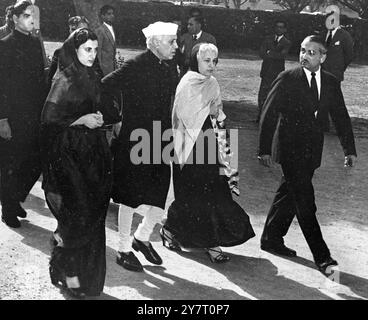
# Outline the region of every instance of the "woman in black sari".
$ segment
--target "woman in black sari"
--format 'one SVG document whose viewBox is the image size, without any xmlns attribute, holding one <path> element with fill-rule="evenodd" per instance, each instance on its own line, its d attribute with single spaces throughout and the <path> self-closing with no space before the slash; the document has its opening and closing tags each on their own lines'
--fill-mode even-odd
<svg viewBox="0 0 368 320">
<path fill-rule="evenodd" d="M 217 62 L 218 48 L 212 44 L 202 43 L 193 47 L 190 63 L 190 70 L 182 78 L 177 88 L 172 114 L 172 120 L 174 135 L 175 154 L 176 158 L 173 167 L 173 177 L 175 200 L 169 208 L 167 220 L 161 231 L 163 244 L 172 250 L 181 251 L 180 246 L 191 248 L 205 248 L 210 260 L 215 263 L 222 263 L 229 260 L 229 256 L 223 253 L 220 246 L 233 246 L 241 244 L 255 236 L 247 214 L 232 198 L 232 192 L 238 195 L 237 178 L 237 170 L 230 164 L 231 158 L 223 127 L 226 116 L 223 112 L 219 85 L 213 75 Z"/>
<path fill-rule="evenodd" d="M 52 283 L 56 285 L 61 283 L 71 295 L 78 297 L 99 295 L 103 291 L 106 269 L 105 246 L 105 219 L 109 203 L 112 178 L 111 171 L 111 156 L 103 128 L 105 112 L 99 104 L 100 97 L 99 88 L 100 80 L 98 74 L 92 66 L 96 56 L 98 43 L 96 35 L 88 29 L 76 29 L 64 43 L 60 51 L 58 69 L 42 112 L 42 129 L 41 136 L 44 164 L 43 183 L 47 204 L 59 223 L 53 237 L 53 248 L 50 263 L 50 275 Z"/>
</svg>

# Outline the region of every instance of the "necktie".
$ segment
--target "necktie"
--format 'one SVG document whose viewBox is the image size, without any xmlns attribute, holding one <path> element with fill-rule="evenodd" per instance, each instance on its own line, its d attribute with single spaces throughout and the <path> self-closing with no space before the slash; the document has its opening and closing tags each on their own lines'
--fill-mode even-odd
<svg viewBox="0 0 368 320">
<path fill-rule="evenodd" d="M 276 35 L 274 41 L 274 46 L 276 47 L 278 44 L 278 38 Z"/>
<path fill-rule="evenodd" d="M 315 111 L 318 110 L 319 97 L 318 93 L 318 89 L 316 80 L 315 75 L 317 75 L 313 72 L 310 74 L 312 75 L 311 82 L 311 90 L 314 101 L 314 105 Z"/>
<path fill-rule="evenodd" d="M 193 35 L 193 41 L 197 40 L 197 35 Z"/>
<path fill-rule="evenodd" d="M 331 43 L 332 39 L 332 32 L 333 31 L 329 30 L 328 35 L 326 42 L 326 46 L 329 47 Z"/>
</svg>

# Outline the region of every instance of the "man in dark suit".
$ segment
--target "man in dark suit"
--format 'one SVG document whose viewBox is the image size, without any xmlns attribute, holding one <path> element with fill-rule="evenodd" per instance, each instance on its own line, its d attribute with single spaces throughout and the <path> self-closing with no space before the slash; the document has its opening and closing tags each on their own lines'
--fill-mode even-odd
<svg viewBox="0 0 368 320">
<path fill-rule="evenodd" d="M 97 61 L 98 61 L 103 74 L 105 76 L 112 72 L 116 69 L 116 41 L 115 32 L 112 25 L 115 19 L 114 12 L 114 8 L 109 5 L 104 5 L 100 10 L 100 17 L 103 23 L 95 30 L 98 40 L 98 47 Z M 109 145 L 111 145 L 114 138 L 116 138 L 117 134 L 121 126 L 121 122 L 113 125 L 106 127 L 106 137 L 108 141 Z M 121 102 L 120 99 L 115 105 L 121 112 L 120 108 Z"/>
<path fill-rule="evenodd" d="M 264 102 L 271 87 L 272 82 L 275 80 L 279 73 L 285 70 L 285 59 L 290 49 L 291 43 L 285 36 L 287 30 L 285 21 L 275 21 L 275 34 L 266 38 L 263 42 L 260 49 L 260 56 L 263 60 L 260 74 L 261 78 L 261 82 L 258 95 L 258 106 L 259 110 L 256 122 L 259 122 L 260 116 Z"/>
<path fill-rule="evenodd" d="M 322 65 L 323 69 L 333 74 L 340 82 L 344 80 L 344 73 L 347 68 L 353 59 L 353 47 L 354 45 L 353 40 L 350 34 L 339 26 L 339 27 L 333 29 L 329 29 L 325 35 L 326 43 L 327 55 L 326 59 Z"/>
<path fill-rule="evenodd" d="M 112 72 L 116 69 L 116 62 L 115 58 L 116 54 L 116 43 L 115 32 L 112 26 L 115 18 L 114 13 L 114 8 L 109 5 L 104 5 L 100 10 L 100 15 L 102 23 L 95 31 L 98 38 L 98 42 L 99 48 L 97 57 L 104 75 L 106 75 Z"/>
<path fill-rule="evenodd" d="M 271 153 L 275 155 L 277 162 L 281 164 L 283 176 L 267 218 L 261 240 L 261 249 L 274 253 L 287 256 L 296 256 L 296 252 L 286 247 L 283 240 L 295 215 L 313 255 L 315 263 L 321 272 L 326 273 L 329 267 L 338 264 L 335 260 L 331 258 L 330 252 L 322 236 L 321 230 L 316 217 L 316 209 L 314 192 L 312 181 L 314 171 L 320 166 L 324 139 L 322 123 L 329 111 L 334 122 L 345 156 L 345 166 L 352 166 L 356 151 L 350 118 L 345 105 L 339 82 L 332 75 L 321 69 L 320 64 L 326 59 L 326 52 L 323 39 L 316 36 L 309 36 L 302 42 L 300 52 L 300 67 L 282 72 L 275 81 L 265 102 L 260 122 L 259 149 L 259 160 L 264 165 L 269 167 L 272 163 Z"/>
<path fill-rule="evenodd" d="M 31 35 L 33 28 L 32 3 L 27 1 L 19 1 L 12 7 L 11 14 L 14 24 L 14 29 L 10 35 L 0 41 L 0 160 L 2 220 L 9 226 L 16 228 L 21 226 L 17 217 L 25 217 L 26 213 L 19 203 L 24 202 L 29 192 L 41 174 L 39 140 L 40 115 L 46 95 L 46 83 L 44 73 L 44 64 L 41 45 L 40 41 Z"/>
<path fill-rule="evenodd" d="M 193 16 L 189 18 L 187 26 L 188 32 L 183 35 L 180 40 L 179 47 L 183 55 L 183 64 L 180 69 L 180 78 L 188 71 L 190 58 L 191 53 L 193 46 L 199 43 L 211 43 L 217 46 L 216 41 L 214 36 L 206 32 L 202 31 L 203 21 L 203 17 L 199 16 Z"/>
<path fill-rule="evenodd" d="M 137 271 L 142 271 L 143 267 L 132 251 L 132 246 L 135 251 L 141 251 L 148 261 L 157 265 L 162 264 L 162 260 L 149 241 L 150 236 L 156 224 L 161 222 L 165 213 L 165 206 L 170 183 L 170 164 L 164 161 L 161 156 L 163 151 L 169 142 L 162 141 L 159 133 L 159 143 L 155 142 L 159 130 L 166 133 L 171 130 L 171 103 L 176 87 L 177 70 L 169 63 L 174 58 L 177 47 L 177 24 L 160 22 L 151 24 L 142 30 L 147 40 L 147 50 L 126 62 L 118 69 L 102 79 L 103 98 L 104 104 L 111 104 L 114 96 L 116 100 L 122 93 L 124 104 L 122 112 L 123 122 L 122 128 L 113 148 L 114 162 L 114 180 L 112 194 L 113 201 L 120 204 L 119 213 L 119 247 L 117 255 L 117 263 L 128 270 Z M 134 212 L 143 213 L 144 217 L 134 234 L 133 241 L 129 240 Z M 159 155 L 159 161 L 155 155 Z"/>
</svg>

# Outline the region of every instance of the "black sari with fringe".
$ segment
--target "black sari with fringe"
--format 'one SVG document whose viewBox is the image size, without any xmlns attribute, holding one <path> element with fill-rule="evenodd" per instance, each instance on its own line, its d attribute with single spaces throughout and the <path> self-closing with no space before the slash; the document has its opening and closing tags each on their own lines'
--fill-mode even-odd
<svg viewBox="0 0 368 320">
<path fill-rule="evenodd" d="M 43 183 L 47 204 L 58 222 L 56 233 L 59 240 L 58 244 L 53 248 L 50 265 L 61 270 L 67 277 L 78 276 L 83 291 L 90 295 L 99 295 L 103 290 L 106 271 L 106 259 L 105 220 L 109 202 L 112 183 L 112 159 L 109 147 L 104 132 L 101 128 L 91 129 L 83 125 L 75 126 L 69 126 L 83 115 L 99 111 L 104 112 L 99 106 L 99 77 L 93 69 L 82 66 L 77 59 L 71 35 L 65 42 L 61 49 L 58 70 L 42 112 L 41 120 L 42 124 L 41 141 L 44 162 Z"/>
</svg>

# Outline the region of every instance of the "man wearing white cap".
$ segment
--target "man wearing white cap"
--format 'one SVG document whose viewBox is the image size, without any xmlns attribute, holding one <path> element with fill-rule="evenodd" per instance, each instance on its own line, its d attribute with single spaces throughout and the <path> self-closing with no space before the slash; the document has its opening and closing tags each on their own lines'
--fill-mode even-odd
<svg viewBox="0 0 368 320">
<path fill-rule="evenodd" d="M 109 74 L 102 80 L 103 90 L 103 98 L 108 104 L 121 93 L 123 97 L 123 124 L 119 136 L 112 147 L 114 158 L 114 183 L 112 193 L 113 202 L 120 203 L 119 214 L 119 247 L 117 255 L 117 263 L 127 269 L 134 271 L 142 271 L 143 267 L 132 251 L 131 246 L 136 251 L 140 251 L 149 262 L 158 265 L 162 264 L 162 259 L 153 248 L 149 240 L 156 223 L 160 223 L 164 216 L 164 211 L 170 183 L 170 165 L 162 160 L 162 152 L 169 142 L 161 141 L 161 133 L 171 129 L 171 99 L 175 92 L 177 75 L 168 60 L 173 59 L 177 48 L 177 25 L 173 23 L 155 22 L 142 30 L 146 38 L 147 50 L 134 58 L 126 61 L 122 67 Z M 135 232 L 132 243 L 130 239 L 131 224 L 134 212 L 144 213 L 144 218 Z M 135 153 L 139 144 L 144 159 L 141 163 Z M 157 137 L 157 128 L 161 132 Z M 142 138 L 134 139 L 134 135 Z M 148 136 L 148 140 L 143 139 Z"/>
</svg>

